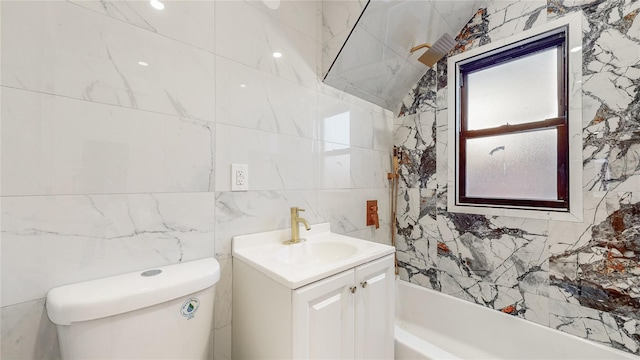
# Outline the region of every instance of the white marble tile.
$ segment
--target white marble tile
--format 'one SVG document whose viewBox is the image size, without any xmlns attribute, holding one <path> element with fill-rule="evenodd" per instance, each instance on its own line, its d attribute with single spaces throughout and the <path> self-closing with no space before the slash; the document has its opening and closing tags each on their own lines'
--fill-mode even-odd
<svg viewBox="0 0 640 360">
<path fill-rule="evenodd" d="M 434 110 L 430 110 L 402 117 L 402 124 L 396 127 L 394 135 L 394 141 L 396 145 L 400 145 L 409 150 L 419 150 L 423 151 L 429 147 L 434 145 L 433 125 L 436 118 Z"/>
<path fill-rule="evenodd" d="M 216 258 L 221 259 L 231 256 L 232 236 L 290 228 L 290 208 L 295 206 L 306 210 L 299 215 L 308 220 L 311 225 L 323 222 L 326 220 L 318 216 L 316 191 L 251 191 L 247 192 L 217 192 L 215 204 L 215 238 Z"/>
<path fill-rule="evenodd" d="M 438 193 L 436 189 L 420 189 L 420 217 L 418 223 L 421 234 L 420 238 L 424 238 L 426 242 L 426 251 L 429 266 L 436 268 L 438 259 L 437 255 L 440 236 L 437 224 L 437 215 L 438 211 L 437 207 L 438 197 Z"/>
<path fill-rule="evenodd" d="M 337 76 L 342 76 L 350 71 L 354 72 L 349 80 L 361 81 L 378 75 L 372 71 L 380 67 L 376 65 L 384 60 L 400 56 L 385 47 L 384 43 L 363 29 L 356 27 L 350 35 L 340 54 L 337 61 L 333 64 L 330 75 Z"/>
<path fill-rule="evenodd" d="M 377 150 L 388 151 L 391 156 L 394 143 L 393 142 L 393 115 L 391 111 L 386 110 L 381 114 L 373 112 L 373 148 Z"/>
<path fill-rule="evenodd" d="M 398 198 L 398 208 L 396 218 L 396 222 L 399 229 L 403 229 L 404 228 L 413 230 L 414 227 L 420 219 L 420 189 L 416 188 L 406 188 L 399 190 Z M 419 229 L 414 229 L 417 231 L 405 231 L 402 235 L 409 239 L 414 239 L 420 237 Z"/>
<path fill-rule="evenodd" d="M 386 116 L 392 113 L 390 111 L 378 105 L 372 103 L 368 101 L 325 84 L 320 81 L 318 85 L 320 93 L 330 96 L 334 98 L 359 107 L 368 111 L 378 114 L 386 114 Z"/>
<path fill-rule="evenodd" d="M 366 149 L 338 144 L 325 142 L 318 142 L 318 185 L 320 189 L 377 188 L 383 188 L 388 185 L 387 174 L 390 170 L 390 159 L 388 153 L 375 150 Z"/>
<path fill-rule="evenodd" d="M 600 72 L 583 76 L 583 91 L 599 98 L 603 104 L 615 111 L 624 111 L 634 100 L 634 94 L 630 90 L 633 86 L 626 77 L 622 77 L 614 72 Z"/>
<path fill-rule="evenodd" d="M 371 225 L 364 229 L 345 233 L 345 235 L 357 238 L 387 245 L 391 245 L 391 229 L 390 222 L 386 224 L 380 224 L 379 228 L 376 229 L 375 226 Z"/>
<path fill-rule="evenodd" d="M 216 86 L 217 92 L 216 105 L 216 122 L 278 133 L 309 138 L 315 138 L 316 98 L 316 92 L 308 88 L 260 71 L 222 57 L 216 57 Z"/>
<path fill-rule="evenodd" d="M 375 119 L 380 118 L 382 115 L 374 110 L 375 105 L 371 104 L 367 107 L 358 106 L 330 95 L 318 94 L 317 135 L 318 133 L 318 139 L 329 142 L 371 149 L 373 148 Z"/>
<path fill-rule="evenodd" d="M 442 189 L 446 189 L 447 183 L 448 161 L 448 144 L 447 140 L 448 132 L 448 109 L 436 111 L 436 180 L 438 188 Z"/>
<path fill-rule="evenodd" d="M 366 0 L 336 0 L 332 1 L 322 1 L 322 23 L 323 33 L 322 35 L 323 43 L 341 34 L 346 33 L 348 34 L 355 25 L 362 12 L 367 2 Z"/>
<path fill-rule="evenodd" d="M 358 149 L 357 155 L 364 159 L 365 158 L 370 159 L 371 167 L 367 168 L 359 163 L 353 168 L 352 172 L 355 187 L 365 188 L 388 189 L 390 185 L 387 176 L 392 170 L 391 158 L 392 156 L 392 151 L 382 151 L 362 149 Z"/>
<path fill-rule="evenodd" d="M 335 61 L 340 51 L 347 40 L 349 34 L 348 30 L 331 38 L 323 43 L 321 47 L 321 57 L 322 67 L 321 78 L 324 79 L 330 69 Z"/>
<path fill-rule="evenodd" d="M 325 80 L 326 84 L 346 91 L 385 108 L 393 111 L 415 82 L 425 70 L 424 65 L 413 65 L 407 59 L 408 55 L 397 53 L 363 29 L 357 26 L 350 36 L 338 59 L 333 65 L 331 71 Z"/>
<path fill-rule="evenodd" d="M 248 184 L 249 190 L 289 190 L 312 189 L 316 188 L 316 169 L 315 142 L 310 139 L 289 136 L 233 126 L 218 124 L 216 132 L 216 191 L 230 191 L 230 164 L 249 164 L 249 179 Z"/>
<path fill-rule="evenodd" d="M 70 3 L 58 1 L 2 2 L 2 85 L 61 95 L 68 97 L 212 121 L 214 116 L 214 58 L 213 54 L 110 18 Z M 139 61 L 146 62 L 148 66 L 140 66 Z"/>
<path fill-rule="evenodd" d="M 203 258 L 214 254 L 213 231 L 214 193 L 192 193 L 170 194 L 161 194 L 66 196 L 2 197 L 2 306 L 45 297 L 48 290 L 58 286 L 147 268 Z"/>
<path fill-rule="evenodd" d="M 492 3 L 487 7 L 488 17 L 488 34 L 492 41 L 500 40 L 538 25 L 546 23 L 546 10 L 547 0 L 537 0 L 519 1 L 509 0 L 507 1 L 496 1 Z"/>
<path fill-rule="evenodd" d="M 609 70 L 613 68 L 621 68 L 638 65 L 638 40 L 635 40 L 615 29 L 611 28 L 601 32 L 593 45 L 594 52 L 592 56 L 610 66 L 605 69 L 592 69 L 596 71 Z"/>
<path fill-rule="evenodd" d="M 444 213 L 444 216 L 438 216 L 438 229 L 441 236 L 438 254 L 438 268 L 451 274 L 485 281 L 490 284 L 514 288 L 527 292 L 545 296 L 548 294 L 548 275 L 549 269 L 547 243 L 548 221 L 543 220 L 503 217 L 485 218 L 477 215 Z M 448 229 L 442 228 L 445 223 Z"/>
<path fill-rule="evenodd" d="M 442 17 L 445 23 L 447 23 L 454 33 L 459 32 L 468 22 L 479 8 L 485 4 L 486 0 L 459 0 L 455 1 L 443 0 L 432 0 L 431 2 L 434 8 Z M 455 36 L 453 33 L 449 35 Z"/>
<path fill-rule="evenodd" d="M 552 242 L 553 255 L 550 260 L 552 268 L 550 282 L 559 289 L 551 294 L 552 298 L 573 303 L 578 302 L 584 306 L 599 310 L 632 317 L 637 314 L 637 297 L 639 292 L 638 273 L 638 256 L 632 239 L 638 228 L 637 211 L 640 196 L 636 193 L 609 192 L 605 194 L 585 193 L 586 201 L 585 218 L 592 220 L 580 227 L 574 226 L 564 233 L 560 231 L 554 236 L 555 244 Z"/>
<path fill-rule="evenodd" d="M 235 1 L 217 1 L 216 6 L 215 22 L 216 42 L 215 46 L 216 54 L 225 57 L 307 87 L 316 89 L 316 42 L 245 2 Z M 283 54 L 280 58 L 273 58 L 274 51 Z"/>
<path fill-rule="evenodd" d="M 430 1 L 371 1 L 368 5 L 363 15 L 354 29 L 325 80 L 327 84 L 365 99 L 397 113 L 402 100 L 415 82 L 428 69 L 417 60 L 426 50 L 411 53 L 410 48 L 423 43 L 435 43 L 444 33 L 455 34 L 453 30 L 432 6 Z M 327 66 L 333 59 L 333 55 L 341 44 L 335 40 L 344 35 L 340 34 L 323 43 L 323 65 L 326 71 Z"/>
<path fill-rule="evenodd" d="M 529 294 L 515 288 L 498 286 L 482 281 L 475 280 L 467 277 L 453 275 L 446 273 L 442 273 L 440 277 L 441 291 L 452 296 L 516 316 L 548 326 L 549 303 L 546 297 Z"/>
<path fill-rule="evenodd" d="M 397 228 L 396 241 L 398 260 L 404 263 L 419 269 L 427 269 L 431 264 L 430 259 L 429 242 L 433 240 L 424 234 L 422 224 L 427 225 L 428 220 L 421 221 L 420 196 L 420 189 L 416 188 L 410 189 L 402 189 L 399 194 L 398 201 L 398 212 L 396 216 L 396 224 Z M 438 230 L 434 227 L 428 230 Z"/>
<path fill-rule="evenodd" d="M 164 9 L 160 10 L 154 8 L 149 1 L 115 0 L 108 1 L 102 0 L 70 0 L 72 3 L 128 23 L 146 30 L 201 48 L 210 52 L 214 52 L 214 1 L 163 1 Z"/>
<path fill-rule="evenodd" d="M 9 360 L 28 359 L 57 360 L 61 358 L 55 325 L 48 318 L 45 308 L 45 298 L 34 300 L 0 308 L 1 338 L 0 357 Z"/>
<path fill-rule="evenodd" d="M 3 87 L 2 125 L 2 195 L 75 194 L 205 191 L 209 189 L 213 179 L 213 123 L 144 111 L 130 109 Z"/>
<path fill-rule="evenodd" d="M 592 226 L 605 220 L 608 215 L 605 200 L 606 193 L 602 192 L 589 192 L 585 191 L 583 194 L 583 207 L 585 222 L 578 223 L 574 222 L 549 221 L 549 251 L 550 255 L 560 255 L 566 252 L 573 252 L 585 246 L 591 240 L 592 234 Z M 570 274 L 552 266 L 551 273 L 561 277 L 566 276 L 570 279 L 575 279 L 576 273 Z"/>
<path fill-rule="evenodd" d="M 318 205 L 320 217 L 331 224 L 332 231 L 338 233 L 349 233 L 367 228 L 366 221 L 366 200 L 378 200 L 378 212 L 380 224 L 388 224 L 389 218 L 388 190 L 384 189 L 338 189 L 336 190 L 320 190 L 318 193 Z"/>
<path fill-rule="evenodd" d="M 322 1 L 310 0 L 305 0 L 301 1 L 297 0 L 277 0 L 273 1 L 251 0 L 244 0 L 249 4 L 264 12 L 264 13 L 289 26 L 299 32 L 315 41 L 321 41 L 320 34 L 317 34 L 318 26 L 318 22 L 321 21 L 320 17 Z"/>
<path fill-rule="evenodd" d="M 382 42 L 388 48 L 407 60 L 422 72 L 426 71 L 426 66 L 417 60 L 426 50 L 422 49 L 411 54 L 410 49 L 415 46 L 425 43 L 434 44 L 440 37 L 446 33 L 453 36 L 458 29 L 452 29 L 435 9 L 430 1 L 372 1 L 367 8 L 365 14 L 358 24 L 358 29 L 364 29 L 376 39 Z M 414 84 L 420 74 L 413 77 Z M 359 45 L 350 43 L 350 46 L 362 47 Z"/>
<path fill-rule="evenodd" d="M 529 293 L 525 292 L 522 292 L 523 300 L 525 307 L 525 311 L 522 317 L 527 320 L 546 326 L 549 326 L 549 298 L 546 296 L 542 296 Z"/>
<path fill-rule="evenodd" d="M 318 142 L 318 157 L 317 161 L 318 189 L 347 189 L 351 187 L 352 183 L 351 173 L 352 153 L 355 148 L 351 148 L 347 145 L 325 142 Z"/>
<path fill-rule="evenodd" d="M 608 313 L 571 304 L 563 303 L 558 301 L 550 300 L 550 327 L 558 330 L 606 345 L 612 346 L 614 343 L 623 350 L 635 353 L 640 349 L 640 345 L 637 340 L 637 320 L 613 315 Z"/>
</svg>

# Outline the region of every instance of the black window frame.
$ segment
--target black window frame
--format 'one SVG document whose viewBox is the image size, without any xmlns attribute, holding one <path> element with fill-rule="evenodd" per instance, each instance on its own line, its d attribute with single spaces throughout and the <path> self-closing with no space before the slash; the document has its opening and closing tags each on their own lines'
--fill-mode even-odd
<svg viewBox="0 0 640 360">
<path fill-rule="evenodd" d="M 569 98 L 568 89 L 568 27 L 564 26 L 495 50 L 466 59 L 457 64 L 458 74 L 456 78 L 458 82 L 456 91 L 459 98 L 456 135 L 457 154 L 456 159 L 456 169 L 458 173 L 456 205 L 461 206 L 492 206 L 497 207 L 570 212 L 569 193 L 569 135 L 568 102 Z M 557 200 L 472 197 L 466 195 L 466 143 L 467 139 L 513 134 L 517 134 L 546 129 L 557 129 L 557 160 L 558 170 L 556 178 L 557 184 Z M 558 117 L 512 125 L 508 124 L 497 127 L 469 130 L 467 126 L 467 78 L 469 74 L 546 50 L 558 47 Z"/>
</svg>

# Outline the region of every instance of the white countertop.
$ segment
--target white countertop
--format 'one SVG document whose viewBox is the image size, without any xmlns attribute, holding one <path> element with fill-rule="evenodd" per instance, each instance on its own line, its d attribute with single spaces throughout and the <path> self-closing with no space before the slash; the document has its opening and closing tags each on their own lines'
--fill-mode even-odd
<svg viewBox="0 0 640 360">
<path fill-rule="evenodd" d="M 237 236 L 233 237 L 232 246 L 233 257 L 255 268 L 280 283 L 290 288 L 295 289 L 324 278 L 395 252 L 395 247 L 342 235 L 330 232 L 330 223 L 311 225 L 311 231 L 300 227 L 300 237 L 307 240 L 297 244 L 285 245 L 281 243 L 290 238 L 290 229 L 281 230 Z"/>
</svg>

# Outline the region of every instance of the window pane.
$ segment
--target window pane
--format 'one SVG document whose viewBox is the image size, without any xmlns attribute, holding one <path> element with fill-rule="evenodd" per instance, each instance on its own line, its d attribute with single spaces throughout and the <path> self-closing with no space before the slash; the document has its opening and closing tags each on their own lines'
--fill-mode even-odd
<svg viewBox="0 0 640 360">
<path fill-rule="evenodd" d="M 558 117 L 558 97 L 557 60 L 558 48 L 552 48 L 505 63 L 468 74 L 467 80 L 468 102 L 467 125 L 469 130 L 488 128 L 509 124 L 518 124 Z"/>
<path fill-rule="evenodd" d="M 481 138 L 467 140 L 467 166 L 466 193 L 467 197 L 542 200 L 557 200 L 557 129 L 547 129 L 539 131 Z"/>
</svg>

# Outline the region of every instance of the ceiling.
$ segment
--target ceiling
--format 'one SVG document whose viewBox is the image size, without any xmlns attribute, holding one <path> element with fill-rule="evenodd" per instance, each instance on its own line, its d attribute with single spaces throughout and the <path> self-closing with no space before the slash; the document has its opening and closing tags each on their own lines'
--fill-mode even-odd
<svg viewBox="0 0 640 360">
<path fill-rule="evenodd" d="M 402 100 L 428 69 L 417 60 L 426 50 L 419 50 L 411 55 L 410 50 L 413 46 L 426 42 L 432 44 L 445 33 L 449 33 L 453 38 L 487 0 L 389 0 L 370 0 L 366 5 L 358 21 L 335 59 L 325 76 L 324 83 L 366 100 L 397 113 Z"/>
</svg>

